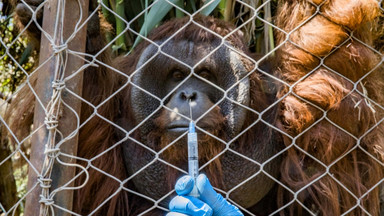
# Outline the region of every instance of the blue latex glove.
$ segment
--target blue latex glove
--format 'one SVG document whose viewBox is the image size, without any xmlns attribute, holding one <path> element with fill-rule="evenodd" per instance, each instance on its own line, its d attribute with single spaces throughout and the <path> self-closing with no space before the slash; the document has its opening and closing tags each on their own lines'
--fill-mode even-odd
<svg viewBox="0 0 384 216">
<path fill-rule="evenodd" d="M 169 208 L 171 212 L 166 215 L 169 216 L 212 216 L 210 215 L 218 216 L 241 216 L 243 215 L 239 209 L 227 201 L 219 194 L 214 190 L 210 183 L 208 179 L 204 174 L 200 174 L 196 180 L 196 185 L 199 192 L 200 196 L 199 198 L 192 197 L 187 195 L 192 191 L 194 184 L 194 179 L 190 176 L 186 175 L 179 179 L 175 185 L 176 193 L 179 195 L 172 199 L 169 205 Z"/>
</svg>

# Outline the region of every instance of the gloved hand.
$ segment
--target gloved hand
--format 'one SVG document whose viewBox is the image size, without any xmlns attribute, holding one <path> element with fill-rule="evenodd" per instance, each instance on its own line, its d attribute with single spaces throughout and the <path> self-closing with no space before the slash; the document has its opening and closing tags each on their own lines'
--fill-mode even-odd
<svg viewBox="0 0 384 216">
<path fill-rule="evenodd" d="M 227 201 L 219 194 L 214 190 L 210 183 L 208 179 L 204 174 L 200 174 L 196 180 L 196 184 L 200 197 L 198 198 L 192 197 L 187 195 L 192 191 L 194 184 L 194 179 L 190 176 L 186 175 L 178 180 L 175 186 L 176 192 L 179 195 L 172 199 L 169 205 L 170 212 L 165 216 L 212 216 L 210 215 L 219 216 L 241 216 L 243 215 L 239 209 Z"/>
</svg>

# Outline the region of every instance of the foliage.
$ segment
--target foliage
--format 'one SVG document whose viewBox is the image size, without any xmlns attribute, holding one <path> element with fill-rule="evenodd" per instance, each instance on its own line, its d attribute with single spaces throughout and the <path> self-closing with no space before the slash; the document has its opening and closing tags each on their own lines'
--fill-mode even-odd
<svg viewBox="0 0 384 216">
<path fill-rule="evenodd" d="M 15 168 L 14 173 L 13 172 L 16 181 L 17 195 L 20 199 L 21 198 L 27 193 L 27 184 L 28 180 L 27 176 L 28 168 L 28 164 L 26 163 Z"/>
<path fill-rule="evenodd" d="M 15 27 L 14 20 L 11 15 L 4 14 L 3 9 L 3 4 L 0 0 L 0 93 L 6 94 L 15 90 L 17 86 L 21 83 L 25 76 L 25 72 L 33 68 L 35 62 L 33 56 L 34 55 L 30 55 L 31 51 L 28 46 L 28 42 L 27 38 L 19 35 Z"/>
<path fill-rule="evenodd" d="M 11 12 L 13 8 L 11 6 L 9 1 L 4 2 L 0 0 L 0 98 L 6 98 L 11 93 L 25 80 L 26 74 L 34 68 L 36 51 L 32 51 L 32 47 L 28 45 L 28 38 L 20 35 L 15 25 L 15 21 Z M 13 173 L 12 177 L 8 176 L 9 179 L 13 178 L 16 190 L 14 194 L 3 194 L 10 200 L 17 197 L 20 199 L 27 193 L 27 176 L 28 164 L 22 162 L 19 155 L 19 157 L 12 157 L 12 163 L 3 163 L 1 169 L 7 170 L 7 166 L 12 166 Z M 16 215 L 23 215 L 23 206 L 24 202 L 20 202 L 20 207 L 16 210 Z M 0 132 L 0 138 L 5 139 L 5 137 L 2 137 Z M 0 158 L 1 162 L 5 158 Z M 3 148 L 7 148 L 7 146 L 3 146 Z"/>
<path fill-rule="evenodd" d="M 242 29 L 250 47 L 256 52 L 262 53 L 266 53 L 273 49 L 274 45 L 272 27 L 263 21 L 272 22 L 272 15 L 278 0 L 243 0 L 244 5 L 234 0 L 133 0 L 128 1 L 120 0 L 101 0 L 102 12 L 107 21 L 115 28 L 115 38 L 108 34 L 109 41 L 114 40 L 113 50 L 118 54 L 124 53 L 135 47 L 152 29 L 159 25 L 164 21 L 176 17 L 181 17 L 198 12 L 204 15 L 210 15 L 233 23 L 238 26 L 244 24 Z M 256 13 L 259 18 L 249 20 L 255 15 L 254 9 L 259 7 L 264 4 Z M 128 31 L 128 28 L 134 32 Z"/>
</svg>

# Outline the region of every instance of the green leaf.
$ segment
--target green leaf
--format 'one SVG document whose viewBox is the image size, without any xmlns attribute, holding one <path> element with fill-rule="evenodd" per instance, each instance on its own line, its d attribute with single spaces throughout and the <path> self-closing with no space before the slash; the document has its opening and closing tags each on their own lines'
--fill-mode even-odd
<svg viewBox="0 0 384 216">
<path fill-rule="evenodd" d="M 140 41 L 142 40 L 142 36 L 146 37 L 151 30 L 162 21 L 162 20 L 165 16 L 173 7 L 173 5 L 172 5 L 165 0 L 160 0 L 154 4 L 151 8 L 145 19 L 144 23 L 139 33 L 140 33 L 141 36 L 137 37 L 132 48 L 132 49 L 137 46 Z M 182 0 L 168 0 L 174 4 L 179 5 Z"/>
<path fill-rule="evenodd" d="M 102 1 L 104 5 L 102 5 L 101 10 L 102 8 L 102 12 L 108 23 L 112 24 L 114 26 L 116 25 L 116 21 L 114 15 L 106 8 L 111 8 L 109 2 L 109 0 L 102 0 Z"/>
<path fill-rule="evenodd" d="M 28 61 L 28 58 L 31 54 L 33 50 L 33 45 L 31 44 L 29 44 L 25 49 L 22 54 L 19 60 L 19 64 L 22 65 Z"/>
<path fill-rule="evenodd" d="M 224 19 L 225 15 L 226 6 L 227 0 L 221 0 L 218 6 L 219 11 L 220 15 L 220 19 Z"/>
<path fill-rule="evenodd" d="M 120 18 L 117 16 L 115 16 L 116 20 L 116 35 L 122 34 L 126 27 L 124 20 L 126 20 L 124 6 L 124 1 L 122 0 L 120 0 L 116 2 L 116 10 L 115 12 L 122 18 Z M 125 35 L 123 34 L 119 36 L 116 41 L 116 46 L 117 50 L 122 49 L 120 50 L 125 51 L 127 50 L 126 46 Z"/>
<path fill-rule="evenodd" d="M 197 10 L 196 6 L 196 2 L 194 0 L 190 0 L 186 2 L 187 6 L 186 4 L 186 10 L 190 12 L 196 12 Z"/>
<path fill-rule="evenodd" d="M 179 18 L 183 17 L 184 15 L 184 14 L 181 10 L 177 9 L 176 10 L 176 17 Z M 179 1 L 176 5 L 181 8 L 184 9 L 184 2 L 183 1 Z"/>
<path fill-rule="evenodd" d="M 204 5 L 203 7 L 208 4 L 209 4 L 208 6 L 203 9 L 200 13 L 206 16 L 207 16 L 212 13 L 212 12 L 217 6 L 220 2 L 220 0 L 207 0 Z"/>
</svg>

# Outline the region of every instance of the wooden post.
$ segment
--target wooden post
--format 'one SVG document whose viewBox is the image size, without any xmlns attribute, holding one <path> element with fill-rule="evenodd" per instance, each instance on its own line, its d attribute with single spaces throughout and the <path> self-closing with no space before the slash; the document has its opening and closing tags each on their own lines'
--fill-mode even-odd
<svg viewBox="0 0 384 216">
<path fill-rule="evenodd" d="M 88 8 L 89 0 L 48 0 L 44 6 L 43 29 L 54 39 L 56 46 L 60 45 L 62 40 L 65 42 L 74 31 L 76 25 L 80 17 L 80 5 L 82 12 L 81 22 L 83 23 L 88 15 Z M 55 51 L 47 37 L 42 33 L 39 61 L 42 65 L 37 74 L 37 85 L 33 87 L 45 108 L 51 99 L 53 91 L 52 85 L 57 64 L 57 58 L 51 56 L 55 56 Z M 36 132 L 32 137 L 31 153 L 30 160 L 34 167 L 41 173 L 46 156 L 44 152 L 48 137 L 49 132 L 45 126 Z M 38 182 L 38 177 L 31 167 L 28 174 L 28 190 L 33 189 L 26 198 L 26 206 L 24 215 L 29 216 L 44 215 L 40 211 L 40 205 L 39 201 L 42 190 Z M 75 169 L 72 167 L 63 166 L 55 162 L 51 176 L 52 182 L 50 191 L 62 186 L 75 177 Z M 77 128 L 77 119 L 74 114 L 62 105 L 62 111 L 59 117 L 58 130 L 66 137 Z M 76 37 L 68 43 L 68 49 L 80 52 L 85 52 L 86 38 L 86 24 L 76 33 Z M 66 209 L 72 210 L 73 200 L 73 191 L 72 190 L 61 191 L 54 196 L 54 204 Z M 74 73 L 84 64 L 83 60 L 70 54 L 67 59 L 68 63 L 65 69 L 65 77 Z M 65 87 L 70 90 L 81 96 L 82 90 L 82 72 L 71 79 L 65 82 Z M 64 89 L 62 92 L 62 98 L 79 116 L 82 102 L 71 95 Z M 35 106 L 34 123 L 34 128 L 40 127 L 44 122 L 46 115 L 40 103 L 36 100 Z M 76 155 L 77 151 L 77 135 L 65 143 L 60 147 L 60 151 L 69 154 Z M 55 215 L 71 215 L 61 210 L 55 208 Z M 69 160 L 60 156 L 59 158 L 65 162 L 74 163 L 73 159 Z M 64 22 L 60 22 L 62 16 L 64 16 Z M 65 5 L 65 10 L 59 5 Z M 60 26 L 55 31 L 56 25 Z M 60 13 L 59 17 L 56 13 Z"/>
</svg>

